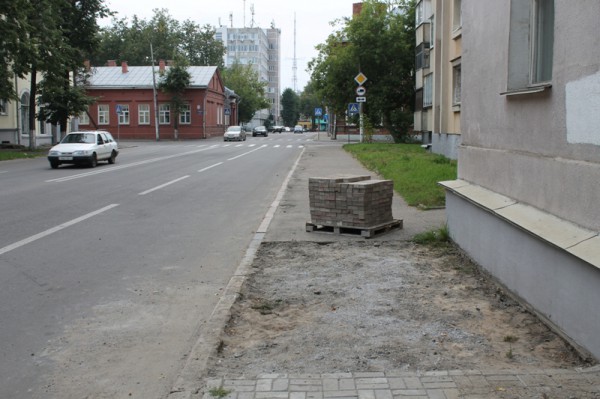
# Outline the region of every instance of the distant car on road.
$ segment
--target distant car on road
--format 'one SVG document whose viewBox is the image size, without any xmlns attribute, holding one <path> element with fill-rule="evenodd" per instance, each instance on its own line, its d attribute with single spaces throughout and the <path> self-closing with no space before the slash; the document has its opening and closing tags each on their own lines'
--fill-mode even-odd
<svg viewBox="0 0 600 399">
<path fill-rule="evenodd" d="M 258 135 L 262 135 L 265 137 L 269 136 L 268 135 L 268 132 L 266 127 L 264 126 L 258 126 L 253 129 L 252 136 L 255 137 Z"/>
<path fill-rule="evenodd" d="M 224 134 L 224 141 L 245 141 L 246 139 L 246 132 L 243 130 L 241 126 L 229 126 Z"/>
<path fill-rule="evenodd" d="M 304 131 L 303 127 L 300 125 L 296 125 L 294 128 L 293 132 L 296 133 L 303 133 Z"/>
<path fill-rule="evenodd" d="M 117 143 L 108 131 L 78 131 L 69 133 L 62 139 L 60 143 L 50 149 L 47 157 L 50 164 L 51 168 L 56 169 L 62 164 L 86 164 L 93 168 L 97 165 L 97 162 L 106 160 L 110 164 L 114 164 L 119 151 Z"/>
<path fill-rule="evenodd" d="M 276 125 L 272 127 L 272 131 L 275 133 L 282 133 L 284 130 L 285 129 L 284 126 L 282 126 Z"/>
</svg>

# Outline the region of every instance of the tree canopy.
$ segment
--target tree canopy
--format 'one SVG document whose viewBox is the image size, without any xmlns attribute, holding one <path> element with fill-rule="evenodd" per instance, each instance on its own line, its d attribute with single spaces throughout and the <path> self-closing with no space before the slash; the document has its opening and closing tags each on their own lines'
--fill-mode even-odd
<svg viewBox="0 0 600 399">
<path fill-rule="evenodd" d="M 290 88 L 286 88 L 282 94 L 281 99 L 281 115 L 283 122 L 285 126 L 292 126 L 296 125 L 300 115 L 300 97 Z"/>
<path fill-rule="evenodd" d="M 412 121 L 414 90 L 413 74 L 414 68 L 414 47 L 415 39 L 414 18 L 415 0 L 393 0 L 384 2 L 373 0 L 364 0 L 361 13 L 342 22 L 340 29 L 332 33 L 323 44 L 317 45 L 318 55 L 309 64 L 311 79 L 316 91 L 334 112 L 343 114 L 348 104 L 355 101 L 357 85 L 353 78 L 361 71 L 368 79 L 364 85 L 367 92 L 367 102 L 365 106 L 365 115 L 373 124 L 381 121 L 397 141 L 402 139 L 407 132 Z"/>
<path fill-rule="evenodd" d="M 178 139 L 179 116 L 184 109 L 188 104 L 184 96 L 184 92 L 190 84 L 191 80 L 191 76 L 187 69 L 187 60 L 181 56 L 178 56 L 173 64 L 160 78 L 159 87 L 162 91 L 171 95 L 171 99 L 170 104 L 173 115 L 174 135 L 175 139 Z"/>
<path fill-rule="evenodd" d="M 249 122 L 252 118 L 256 111 L 270 107 L 269 103 L 265 97 L 265 93 L 266 83 L 260 81 L 258 73 L 254 69 L 252 65 L 235 62 L 229 68 L 225 68 L 222 73 L 223 82 L 227 87 L 235 92 L 240 98 L 238 105 L 238 113 L 239 121 L 243 123 Z"/>
<path fill-rule="evenodd" d="M 215 37 L 215 29 L 209 25 L 200 26 L 190 20 L 180 22 L 171 17 L 167 9 L 153 9 L 154 15 L 150 20 L 141 19 L 134 15 L 130 22 L 127 18 L 119 19 L 113 19 L 111 26 L 101 29 L 99 49 L 92 58 L 92 63 L 96 65 L 104 65 L 108 60 L 127 61 L 131 65 L 151 65 L 150 44 L 152 44 L 155 59 L 174 59 L 178 54 L 186 58 L 189 65 L 200 66 L 215 66 L 222 67 L 225 48 L 222 42 Z"/>
<path fill-rule="evenodd" d="M 33 111 L 29 115 L 28 126 L 35 127 L 35 117 L 42 121 L 49 121 L 60 124 L 64 132 L 68 118 L 81 112 L 88 103 L 82 91 L 72 84 L 78 82 L 77 76 L 83 68 L 84 61 L 97 46 L 98 19 L 109 15 L 110 11 L 104 4 L 104 0 L 39 0 L 34 2 L 30 0 L 0 0 L 1 13 L 0 21 L 0 98 L 17 100 L 13 81 L 14 77 L 21 78 L 31 75 L 29 109 L 34 110 L 37 103 L 43 106 L 37 116 Z M 30 128 L 30 147 L 35 145 L 33 138 L 34 130 Z M 42 73 L 43 81 L 38 86 L 37 77 L 38 73 Z"/>
</svg>

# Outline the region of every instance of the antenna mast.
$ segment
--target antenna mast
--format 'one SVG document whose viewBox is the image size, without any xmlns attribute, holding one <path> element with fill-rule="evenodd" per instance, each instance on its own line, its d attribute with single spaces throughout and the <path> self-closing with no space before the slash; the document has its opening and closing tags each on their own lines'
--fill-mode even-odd
<svg viewBox="0 0 600 399">
<path fill-rule="evenodd" d="M 246 26 L 246 10 L 245 6 L 246 4 L 246 0 L 243 0 L 243 28 L 247 27 Z"/>
<path fill-rule="evenodd" d="M 296 13 L 294 13 L 294 47 L 293 68 L 293 89 L 297 94 L 297 68 L 296 47 Z"/>
<path fill-rule="evenodd" d="M 250 8 L 252 17 L 250 24 L 250 28 L 253 28 L 254 26 L 254 19 L 255 13 L 254 4 L 251 4 Z"/>
</svg>

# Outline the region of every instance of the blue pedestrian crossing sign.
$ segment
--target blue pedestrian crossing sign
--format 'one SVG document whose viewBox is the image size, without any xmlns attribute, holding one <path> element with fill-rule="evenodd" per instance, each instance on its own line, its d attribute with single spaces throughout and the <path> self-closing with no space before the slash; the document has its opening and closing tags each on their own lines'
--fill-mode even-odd
<svg viewBox="0 0 600 399">
<path fill-rule="evenodd" d="M 122 106 L 119 104 L 117 104 L 116 107 L 116 112 L 117 114 L 121 114 L 122 112 Z"/>
<path fill-rule="evenodd" d="M 319 117 L 323 115 L 323 113 L 322 108 L 315 108 L 314 114 Z"/>
<path fill-rule="evenodd" d="M 354 114 L 359 113 L 359 104 L 357 103 L 349 103 L 348 106 L 348 113 L 350 114 Z"/>
</svg>

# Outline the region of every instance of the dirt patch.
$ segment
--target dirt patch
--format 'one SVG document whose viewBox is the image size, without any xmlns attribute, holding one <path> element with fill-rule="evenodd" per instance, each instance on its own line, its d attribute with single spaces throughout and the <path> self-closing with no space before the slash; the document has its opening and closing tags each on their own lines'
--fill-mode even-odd
<svg viewBox="0 0 600 399">
<path fill-rule="evenodd" d="M 217 357 L 210 360 L 209 375 L 253 375 L 278 372 L 313 373 L 402 370 L 486 369 L 568 368 L 587 365 L 576 352 L 535 317 L 482 275 L 471 261 L 454 248 L 432 248 L 405 242 L 354 242 L 329 243 L 291 242 L 263 243 L 253 264 L 255 272 L 245 283 L 240 298 L 233 307 L 231 319 L 224 332 Z"/>
</svg>

